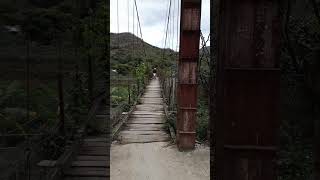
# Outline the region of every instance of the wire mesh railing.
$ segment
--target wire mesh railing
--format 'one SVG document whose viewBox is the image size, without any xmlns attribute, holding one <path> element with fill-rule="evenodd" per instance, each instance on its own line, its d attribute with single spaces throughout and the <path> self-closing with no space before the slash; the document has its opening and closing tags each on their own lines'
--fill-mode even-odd
<svg viewBox="0 0 320 180">
<path fill-rule="evenodd" d="M 112 126 L 113 126 L 118 123 L 118 122 L 130 109 L 137 101 L 139 96 L 142 92 L 144 88 L 144 83 L 143 83 L 136 78 L 134 78 L 130 76 L 124 76 L 119 74 L 115 74 L 111 76 L 111 86 L 110 91 L 111 99 L 111 106 L 110 117 Z"/>
</svg>

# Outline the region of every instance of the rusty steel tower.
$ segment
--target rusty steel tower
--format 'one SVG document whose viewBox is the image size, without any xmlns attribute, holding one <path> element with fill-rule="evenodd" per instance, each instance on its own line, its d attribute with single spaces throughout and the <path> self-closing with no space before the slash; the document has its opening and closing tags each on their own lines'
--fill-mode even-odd
<svg viewBox="0 0 320 180">
<path fill-rule="evenodd" d="M 277 179 L 276 170 L 276 155 L 278 143 L 279 115 L 279 105 L 280 77 L 279 60 L 280 26 L 278 5 L 278 1 L 272 0 L 225 0 L 220 2 L 219 8 L 218 43 L 218 57 L 217 80 L 216 88 L 217 92 L 216 107 L 217 116 L 210 119 L 214 125 L 213 135 L 214 143 L 214 175 L 216 180 L 273 180 Z"/>
<path fill-rule="evenodd" d="M 180 46 L 178 66 L 178 75 L 177 98 L 178 109 L 177 120 L 177 144 L 179 149 L 181 150 L 194 149 L 196 135 L 195 131 L 196 121 L 197 99 L 197 65 L 199 57 L 200 28 L 201 10 L 201 0 L 181 0 L 181 10 L 180 33 Z"/>
</svg>

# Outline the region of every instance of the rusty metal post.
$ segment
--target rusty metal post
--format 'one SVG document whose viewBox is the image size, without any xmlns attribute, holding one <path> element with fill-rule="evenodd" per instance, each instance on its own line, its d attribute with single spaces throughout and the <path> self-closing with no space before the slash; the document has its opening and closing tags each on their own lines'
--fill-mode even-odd
<svg viewBox="0 0 320 180">
<path fill-rule="evenodd" d="M 178 77 L 177 100 L 178 105 L 177 124 L 177 144 L 179 149 L 181 150 L 194 149 L 196 135 L 195 130 L 196 123 L 197 91 L 197 64 L 199 57 L 200 26 L 201 12 L 201 0 L 181 0 L 181 12 L 180 35 L 180 48 L 178 66 Z"/>
<path fill-rule="evenodd" d="M 278 1 L 274 0 L 226 0 L 220 1 L 219 8 L 218 53 L 217 86 L 217 114 L 216 119 L 213 119 L 214 127 L 214 178 L 217 180 L 277 180 L 276 163 L 276 152 L 278 144 L 279 110 L 279 92 L 280 78 L 279 63 L 278 59 L 279 55 L 280 28 L 278 6 Z"/>
</svg>

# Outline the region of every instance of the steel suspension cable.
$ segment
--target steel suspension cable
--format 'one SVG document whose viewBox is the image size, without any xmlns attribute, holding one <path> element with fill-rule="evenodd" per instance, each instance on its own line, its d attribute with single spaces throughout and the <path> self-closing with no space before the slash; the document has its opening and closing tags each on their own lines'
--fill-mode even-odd
<svg viewBox="0 0 320 180">
<path fill-rule="evenodd" d="M 132 29 L 132 34 L 133 32 L 132 41 L 132 57 L 134 57 L 135 53 L 134 49 L 135 43 L 135 30 L 134 25 L 135 27 L 135 20 L 134 22 L 135 18 L 135 11 L 134 13 L 135 9 L 134 11 L 135 7 L 134 9 L 134 4 L 132 4 L 132 14 L 133 12 L 132 16 L 133 14 L 132 19 L 132 24 L 133 22 Z"/>
<path fill-rule="evenodd" d="M 171 49 L 171 47 L 172 43 L 171 45 L 172 39 L 172 21 L 173 7 L 174 2 L 172 2 L 171 8 L 170 12 L 171 10 L 169 20 L 169 26 L 168 41 L 168 48 Z"/>
<path fill-rule="evenodd" d="M 167 44 L 167 48 L 170 49 L 170 44 L 171 40 L 170 42 L 171 38 L 171 16 L 169 16 L 168 23 L 168 31 Z M 171 9 L 170 10 L 171 12 Z"/>
<path fill-rule="evenodd" d="M 137 17 L 139 30 L 140 30 L 140 34 L 142 42 L 142 43 L 144 54 L 146 57 L 146 52 L 144 43 L 143 42 L 144 42 L 142 32 L 140 20 L 138 9 L 137 5 L 136 0 L 134 0 L 134 2 L 136 10 Z"/>
<path fill-rule="evenodd" d="M 120 34 L 119 21 L 119 0 L 117 0 L 117 30 L 118 36 L 117 34 L 118 38 L 117 37 L 118 43 L 117 41 L 118 44 L 118 50 L 120 46 L 120 36 L 119 32 Z"/>
<path fill-rule="evenodd" d="M 166 27 L 165 40 L 163 51 L 163 60 L 164 58 L 165 48 L 166 46 L 168 34 L 169 22 L 169 20 L 171 12 L 171 4 L 172 0 L 170 0 L 169 5 L 169 10 L 167 18 L 167 23 Z"/>
<path fill-rule="evenodd" d="M 176 20 L 177 26 L 177 40 L 176 44 L 177 42 L 176 47 L 176 51 L 178 51 L 179 45 L 179 38 L 180 40 L 179 34 L 179 30 L 180 30 L 179 26 L 180 12 L 180 1 L 177 1 L 178 3 L 177 18 L 177 22 Z"/>
<path fill-rule="evenodd" d="M 169 6 L 170 0 L 168 0 L 167 3 L 167 8 L 165 18 L 166 16 L 163 30 L 164 37 L 163 35 L 162 43 L 162 47 L 166 48 L 165 47 L 165 35 L 166 31 L 167 17 L 169 13 Z"/>
<path fill-rule="evenodd" d="M 173 11 L 172 15 L 173 13 L 172 20 L 172 33 L 171 46 L 172 46 L 171 49 L 174 50 L 174 44 L 175 30 L 175 1 L 173 4 Z"/>
<path fill-rule="evenodd" d="M 130 17 L 129 16 L 130 12 L 129 8 L 130 10 L 129 5 L 129 0 L 127 0 L 127 13 L 128 23 L 127 21 L 128 24 L 128 28 L 127 26 L 128 30 L 128 34 L 130 31 Z"/>
</svg>

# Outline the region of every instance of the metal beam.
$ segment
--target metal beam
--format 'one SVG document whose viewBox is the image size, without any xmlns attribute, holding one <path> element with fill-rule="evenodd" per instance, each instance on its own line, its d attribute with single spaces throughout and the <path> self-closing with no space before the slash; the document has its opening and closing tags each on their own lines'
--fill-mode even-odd
<svg viewBox="0 0 320 180">
<path fill-rule="evenodd" d="M 280 78 L 279 63 L 278 59 L 279 55 L 279 40 L 280 30 L 277 0 L 243 0 L 239 1 L 231 0 L 220 1 L 219 9 L 218 58 L 217 81 L 216 117 L 212 120 L 214 124 L 214 164 L 214 173 L 215 179 L 224 180 L 243 180 L 247 179 L 258 180 L 273 180 L 277 179 L 275 162 L 278 143 L 278 138 L 277 133 L 279 126 L 279 90 Z"/>
<path fill-rule="evenodd" d="M 179 149 L 182 150 L 193 149 L 195 144 L 196 132 L 195 134 L 197 103 L 197 64 L 199 57 L 200 26 L 201 12 L 201 0 L 182 0 L 181 3 L 180 45 L 179 59 L 178 64 L 178 77 L 177 100 L 178 104 L 177 127 L 177 144 Z"/>
</svg>

